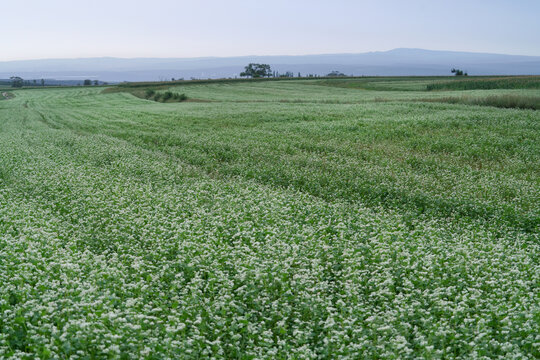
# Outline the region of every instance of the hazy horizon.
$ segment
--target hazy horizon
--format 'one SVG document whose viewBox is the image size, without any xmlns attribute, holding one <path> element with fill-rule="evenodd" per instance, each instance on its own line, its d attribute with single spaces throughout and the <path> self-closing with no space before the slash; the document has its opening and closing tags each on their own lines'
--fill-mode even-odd
<svg viewBox="0 0 540 360">
<path fill-rule="evenodd" d="M 165 60 L 170 59 L 184 59 L 188 60 L 209 59 L 245 58 L 254 57 L 295 57 L 337 55 L 355 55 L 373 53 L 385 53 L 397 50 L 418 50 L 440 52 L 452 52 L 483 55 L 484 54 L 510 56 L 522 56 L 534 58 L 540 57 L 540 55 L 527 55 L 515 53 L 505 53 L 481 52 L 457 50 L 437 49 L 407 48 L 391 48 L 391 49 L 360 52 L 323 53 L 290 54 L 245 54 L 226 56 L 189 56 L 177 57 L 173 56 L 169 57 L 149 56 L 128 57 L 114 56 L 96 56 L 86 57 L 38 58 L 26 59 L 4 60 L 0 60 L 0 62 L 38 61 L 57 60 L 72 60 L 95 59 L 118 59 L 122 60 L 155 59 L 161 59 Z"/>
<path fill-rule="evenodd" d="M 452 2 L 417 0 L 406 2 L 396 0 L 368 1 L 339 0 L 332 3 L 318 0 L 299 0 L 292 3 L 282 0 L 260 3 L 238 0 L 223 2 L 211 0 L 197 2 L 158 0 L 151 2 L 119 0 L 115 2 L 99 0 L 86 4 L 65 0 L 48 1 L 27 0 L 2 4 L 3 12 L 11 15 L 2 20 L 5 30 L 0 61 L 95 58 L 109 57 L 122 58 L 180 58 L 346 54 L 385 51 L 397 48 L 406 48 L 533 56 L 540 56 L 540 44 L 537 40 L 540 25 L 536 18 L 540 10 L 540 3 L 532 0 L 520 0 L 511 2 L 482 0 L 472 1 L 457 0 Z"/>
<path fill-rule="evenodd" d="M 268 64 L 279 73 L 291 72 L 295 73 L 324 75 L 336 70 L 348 75 L 391 76 L 403 76 L 410 75 L 423 76 L 448 75 L 451 68 L 462 68 L 471 75 L 540 75 L 540 57 L 466 52 L 436 51 L 421 49 L 406 49 L 402 48 L 384 52 L 372 52 L 353 54 L 331 54 L 280 56 L 211 57 L 199 58 L 92 58 L 35 60 L 0 62 L 0 78 L 7 79 L 14 75 L 29 79 L 98 79 L 104 81 L 150 81 L 185 78 L 229 78 L 238 76 L 246 64 L 251 62 Z"/>
</svg>

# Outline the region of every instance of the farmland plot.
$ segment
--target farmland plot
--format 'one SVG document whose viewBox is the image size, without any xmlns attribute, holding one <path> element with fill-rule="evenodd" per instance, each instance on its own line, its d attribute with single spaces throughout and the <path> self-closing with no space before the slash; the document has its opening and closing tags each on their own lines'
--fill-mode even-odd
<svg viewBox="0 0 540 360">
<path fill-rule="evenodd" d="M 418 92 L 418 79 L 407 91 L 371 90 L 322 85 L 313 81 L 191 85 L 171 89 L 200 102 L 162 104 L 121 93 L 102 94 L 99 88 L 24 90 L 0 104 L 0 358 L 237 358 L 246 359 L 387 358 L 538 358 L 540 354 L 540 117 L 537 111 L 421 101 L 462 91 Z M 467 90 L 476 95 L 518 93 L 538 96 L 538 90 L 496 90 Z"/>
</svg>

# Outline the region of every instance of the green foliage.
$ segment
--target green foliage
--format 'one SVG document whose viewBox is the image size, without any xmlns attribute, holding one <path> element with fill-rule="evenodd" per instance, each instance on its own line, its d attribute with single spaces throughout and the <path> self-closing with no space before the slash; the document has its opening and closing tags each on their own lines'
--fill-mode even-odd
<svg viewBox="0 0 540 360">
<path fill-rule="evenodd" d="M 540 76 L 527 76 L 523 77 L 509 77 L 487 78 L 473 78 L 465 80 L 440 82 L 430 84 L 426 87 L 428 91 L 435 90 L 474 90 L 481 89 L 485 90 L 494 89 L 540 89 Z"/>
<path fill-rule="evenodd" d="M 103 93 L 97 88 L 16 90 L 16 97 L 0 104 L 0 358 L 222 358 L 265 359 L 538 358 L 540 259 L 540 115 L 535 111 L 416 101 L 460 95 L 452 92 L 382 91 L 319 85 L 318 80 L 190 84 L 158 90 L 153 96 L 185 95 L 207 101 L 163 104 L 145 100 L 146 87 L 137 87 L 140 98 L 123 93 Z M 472 92 L 476 97 L 511 94 L 537 94 L 537 90 L 483 90 Z"/>
<path fill-rule="evenodd" d="M 245 77 L 257 78 L 264 77 L 270 77 L 272 73 L 272 71 L 270 65 L 266 64 L 249 63 L 245 68 L 244 72 L 240 73 L 240 76 Z"/>
<path fill-rule="evenodd" d="M 452 70 L 451 68 L 451 73 L 452 73 L 456 76 L 468 76 L 468 73 L 463 71 L 463 70 L 453 68 Z"/>
<path fill-rule="evenodd" d="M 148 98 L 152 98 L 155 94 L 155 90 L 151 89 L 147 89 L 145 92 L 145 98 L 150 99 Z"/>
<path fill-rule="evenodd" d="M 139 88 L 135 88 L 127 90 L 122 87 L 123 92 L 127 92 L 132 94 L 137 97 L 158 102 L 181 102 L 187 100 L 187 96 L 185 94 L 181 94 L 174 92 L 168 90 L 163 92 L 157 92 L 152 88 L 143 89 Z"/>
<path fill-rule="evenodd" d="M 368 77 L 356 78 L 348 77 L 350 78 L 336 79 L 325 79 L 317 81 L 316 84 L 326 86 L 368 90 L 391 91 L 419 91 L 426 90 L 426 86 L 433 83 L 433 80 L 444 81 L 454 80 L 454 78 L 448 77 Z"/>
<path fill-rule="evenodd" d="M 173 93 L 171 91 L 167 91 L 163 93 L 162 94 L 162 98 L 161 98 L 163 102 L 165 102 L 169 100 L 173 97 Z"/>
<path fill-rule="evenodd" d="M 11 86 L 14 88 L 22 88 L 24 83 L 24 81 L 21 77 L 15 76 L 11 77 L 10 78 L 11 82 Z"/>
<path fill-rule="evenodd" d="M 162 93 L 157 93 L 155 94 L 153 99 L 156 101 L 161 102 L 179 102 L 184 101 L 188 98 L 185 94 L 181 94 L 174 92 L 168 91 L 166 91 Z"/>
<path fill-rule="evenodd" d="M 421 101 L 442 102 L 457 104 L 477 105 L 484 106 L 492 106 L 502 108 L 510 108 L 525 109 L 540 110 L 540 96 L 515 95 L 511 94 L 507 94 L 505 95 L 500 95 L 480 97 L 469 96 L 451 97 L 445 97 L 430 99 L 424 99 Z"/>
<path fill-rule="evenodd" d="M 339 71 L 333 71 L 331 72 L 325 76 L 329 77 L 345 77 L 346 75 Z"/>
</svg>

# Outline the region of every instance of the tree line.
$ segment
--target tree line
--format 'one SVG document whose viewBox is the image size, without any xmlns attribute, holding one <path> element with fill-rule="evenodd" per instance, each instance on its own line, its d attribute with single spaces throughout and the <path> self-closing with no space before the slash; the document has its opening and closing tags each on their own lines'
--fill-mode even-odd
<svg viewBox="0 0 540 360">
<path fill-rule="evenodd" d="M 291 78 L 296 76 L 292 71 L 287 71 L 284 73 L 279 73 L 278 71 L 272 70 L 270 64 L 249 63 L 240 74 L 241 77 L 256 78 Z M 337 71 L 333 71 L 325 76 L 327 77 L 342 77 L 347 76 L 341 72 Z M 315 74 L 308 74 L 303 77 L 319 77 L 319 75 Z M 302 73 L 298 72 L 296 77 L 302 77 Z"/>
<path fill-rule="evenodd" d="M 29 80 L 24 80 L 23 78 L 16 76 L 12 76 L 11 78 L 10 76 L 11 86 L 15 88 L 20 88 L 24 86 L 38 86 L 38 80 L 37 79 Z M 46 80 L 42 79 L 39 82 L 40 87 L 41 86 L 45 86 L 45 81 Z"/>
<path fill-rule="evenodd" d="M 70 80 L 65 81 L 61 80 L 54 80 L 38 79 L 26 80 L 19 76 L 11 76 L 9 80 L 1 81 L 0 80 L 0 84 L 9 85 L 14 88 L 30 87 L 47 86 L 70 86 L 81 85 L 88 86 L 95 85 L 93 86 L 102 85 L 107 85 L 107 83 L 98 80 L 94 80 L 86 79 L 81 82 L 74 81 Z"/>
</svg>

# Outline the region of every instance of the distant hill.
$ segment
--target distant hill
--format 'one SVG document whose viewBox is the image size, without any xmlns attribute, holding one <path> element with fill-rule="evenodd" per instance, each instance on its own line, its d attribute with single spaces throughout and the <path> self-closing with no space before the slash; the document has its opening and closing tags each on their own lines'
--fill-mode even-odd
<svg viewBox="0 0 540 360">
<path fill-rule="evenodd" d="M 8 78 L 12 76 L 20 76 L 26 79 L 38 79 L 42 78 L 64 80 L 97 79 L 110 82 L 127 81 L 149 81 L 185 78 L 217 78 L 238 76 L 246 64 L 253 62 L 270 64 L 273 69 L 282 73 L 289 71 L 294 73 L 323 75 L 335 70 L 350 75 L 365 76 L 450 75 L 450 69 L 454 67 L 465 70 L 471 75 L 540 75 L 540 56 L 526 56 L 415 49 L 402 48 L 388 51 L 353 54 L 335 54 L 288 56 L 262 56 L 183 58 L 135 58 L 131 59 L 109 58 L 55 59 L 0 62 L 0 78 Z"/>
</svg>

